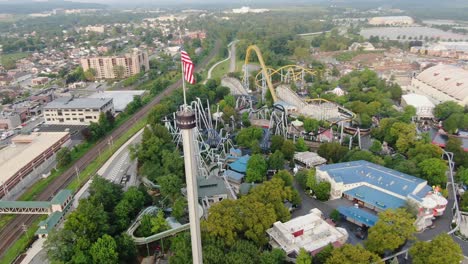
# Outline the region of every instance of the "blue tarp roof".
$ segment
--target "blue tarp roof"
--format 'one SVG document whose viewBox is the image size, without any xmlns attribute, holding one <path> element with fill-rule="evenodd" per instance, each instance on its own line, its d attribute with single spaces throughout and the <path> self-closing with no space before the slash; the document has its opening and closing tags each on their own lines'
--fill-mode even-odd
<svg viewBox="0 0 468 264">
<path fill-rule="evenodd" d="M 339 206 L 337 209 L 341 214 L 357 222 L 359 222 L 366 225 L 370 227 L 375 225 L 378 219 L 379 218 L 375 215 L 360 209 L 352 206 L 350 207 Z"/>
<path fill-rule="evenodd" d="M 244 177 L 244 175 L 240 173 L 236 172 L 232 170 L 226 170 L 224 173 L 228 178 L 234 180 L 234 181 L 238 181 L 240 182 Z"/>
<path fill-rule="evenodd" d="M 249 161 L 250 157 L 249 155 L 245 155 L 239 158 L 235 161 L 228 165 L 230 166 L 231 170 L 236 171 L 236 172 L 245 174 L 246 172 L 247 162 Z"/>
<path fill-rule="evenodd" d="M 366 161 L 356 161 L 332 164 L 319 166 L 318 169 L 322 171 L 326 171 L 336 182 L 342 182 L 345 184 L 350 184 L 362 182 L 366 182 L 370 184 L 403 196 L 407 196 L 414 191 L 419 184 L 427 182 L 425 180 L 403 173 Z"/>
<path fill-rule="evenodd" d="M 397 208 L 401 207 L 405 205 L 405 200 L 396 197 L 391 195 L 372 188 L 367 186 L 360 186 L 344 192 L 344 193 L 349 195 L 374 206 L 384 210 L 390 208 Z"/>
</svg>

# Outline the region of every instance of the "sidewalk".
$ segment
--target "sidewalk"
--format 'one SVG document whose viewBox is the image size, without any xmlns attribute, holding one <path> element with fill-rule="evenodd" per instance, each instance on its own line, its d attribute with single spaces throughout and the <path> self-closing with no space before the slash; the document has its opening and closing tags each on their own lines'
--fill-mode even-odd
<svg viewBox="0 0 468 264">
<path fill-rule="evenodd" d="M 43 246 L 44 243 L 46 239 L 42 238 L 39 238 L 39 239 L 35 241 L 29 249 L 28 249 L 26 257 L 22 260 L 21 264 L 24 264 L 33 263 L 32 261 L 37 254 L 42 250 Z M 43 260 L 38 263 L 44 263 L 44 260 Z"/>
</svg>

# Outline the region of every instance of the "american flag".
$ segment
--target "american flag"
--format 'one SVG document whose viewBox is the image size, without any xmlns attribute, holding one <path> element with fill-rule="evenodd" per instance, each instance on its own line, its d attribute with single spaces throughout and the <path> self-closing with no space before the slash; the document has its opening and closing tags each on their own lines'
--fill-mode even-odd
<svg viewBox="0 0 468 264">
<path fill-rule="evenodd" d="M 191 84 L 195 84 L 194 69 L 194 65 L 192 61 L 187 52 L 182 50 L 181 53 L 181 59 L 184 75 L 186 81 Z"/>
</svg>

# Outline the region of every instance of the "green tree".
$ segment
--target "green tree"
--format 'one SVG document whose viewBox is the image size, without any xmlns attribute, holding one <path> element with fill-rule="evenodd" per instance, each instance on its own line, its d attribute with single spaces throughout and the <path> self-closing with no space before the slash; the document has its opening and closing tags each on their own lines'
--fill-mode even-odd
<svg viewBox="0 0 468 264">
<path fill-rule="evenodd" d="M 330 218 L 336 223 L 340 221 L 341 217 L 341 215 L 337 209 L 334 209 L 330 214 Z"/>
<path fill-rule="evenodd" d="M 305 189 L 307 186 L 308 170 L 304 169 L 300 170 L 299 170 L 294 177 L 295 177 L 296 181 L 298 182 L 302 189 Z"/>
<path fill-rule="evenodd" d="M 120 185 L 115 184 L 106 179 L 102 177 L 97 176 L 94 177 L 89 190 L 90 196 L 90 200 L 93 204 L 97 205 L 101 204 L 106 212 L 112 212 L 116 204 L 120 201 L 123 194 L 122 190 Z"/>
<path fill-rule="evenodd" d="M 296 144 L 296 150 L 299 152 L 304 152 L 309 150 L 309 148 L 306 144 L 304 139 L 302 138 L 298 138 Z"/>
<path fill-rule="evenodd" d="M 417 142 L 414 148 L 409 149 L 407 153 L 409 159 L 413 160 L 417 163 L 419 163 L 427 159 L 434 158 L 439 158 L 441 157 L 443 152 L 441 148 L 430 143 L 427 143 Z"/>
<path fill-rule="evenodd" d="M 171 240 L 171 250 L 173 254 L 170 256 L 169 261 L 172 264 L 184 264 L 191 263 L 192 261 L 192 251 L 190 241 L 190 233 L 188 232 L 184 232 L 174 236 Z"/>
<path fill-rule="evenodd" d="M 119 259 L 121 263 L 134 263 L 135 260 L 137 256 L 137 249 L 133 240 L 128 234 L 124 233 L 122 233 L 122 234 L 116 237 L 117 248 L 119 255 Z"/>
<path fill-rule="evenodd" d="M 369 149 L 371 152 L 376 153 L 380 153 L 382 150 L 382 146 L 381 142 L 377 140 L 373 140 L 372 143 L 371 147 Z"/>
<path fill-rule="evenodd" d="M 448 169 L 448 167 L 445 161 L 440 159 L 441 158 L 431 158 L 423 161 L 418 164 L 419 167 L 421 171 L 421 177 L 426 180 L 427 180 L 430 185 L 434 185 L 445 186 L 447 179 L 446 173 Z"/>
<path fill-rule="evenodd" d="M 292 186 L 293 178 L 293 176 L 286 170 L 280 170 L 272 177 L 277 178 L 278 178 L 282 179 L 286 187 L 287 186 Z"/>
<path fill-rule="evenodd" d="M 308 132 L 316 131 L 319 127 L 319 121 L 315 119 L 306 117 L 303 122 L 304 123 L 303 126 L 305 131 Z"/>
<path fill-rule="evenodd" d="M 330 257 L 328 257 L 325 263 L 328 264 L 346 264 L 367 263 L 375 263 L 380 261 L 380 257 L 376 254 L 363 248 L 361 245 L 356 245 L 346 244 L 341 247 L 334 249 Z"/>
<path fill-rule="evenodd" d="M 327 201 L 329 198 L 331 189 L 331 185 L 329 182 L 325 181 L 322 181 L 315 185 L 315 186 L 313 189 L 315 195 L 318 200 L 323 201 Z"/>
<path fill-rule="evenodd" d="M 279 135 L 273 135 L 271 138 L 271 142 L 270 149 L 273 154 L 276 150 L 281 150 L 282 144 L 283 146 L 284 139 L 285 138 Z"/>
<path fill-rule="evenodd" d="M 325 264 L 328 258 L 332 255 L 334 248 L 332 244 L 329 244 L 325 247 L 318 253 L 314 256 L 314 263 L 319 264 Z"/>
<path fill-rule="evenodd" d="M 316 186 L 317 185 L 316 174 L 316 170 L 315 168 L 311 168 L 308 172 L 307 176 L 306 185 L 309 189 L 313 190 Z"/>
<path fill-rule="evenodd" d="M 250 128 L 245 128 L 240 131 L 236 137 L 236 141 L 240 146 L 245 147 L 251 147 L 252 143 L 252 141 L 256 140 L 260 140 L 263 134 L 263 130 L 261 128 L 255 127 L 248 127 Z"/>
<path fill-rule="evenodd" d="M 263 264 L 283 264 L 285 260 L 286 255 L 284 251 L 278 248 L 276 248 L 271 251 L 263 251 L 260 257 L 260 263 Z"/>
<path fill-rule="evenodd" d="M 460 263 L 463 259 L 463 254 L 461 248 L 448 234 L 442 233 L 434 238 L 433 240 L 428 242 L 424 241 L 418 241 L 410 248 L 409 253 L 412 259 L 412 263 L 417 264 L 439 264 L 437 263 L 456 264 Z"/>
<path fill-rule="evenodd" d="M 118 258 L 117 245 L 114 239 L 110 236 L 105 234 L 100 238 L 91 246 L 90 253 L 95 264 L 96 263 L 109 264 L 113 264 L 118 263 Z"/>
<path fill-rule="evenodd" d="M 294 156 L 295 151 L 295 147 L 294 143 L 290 140 L 285 140 L 281 148 L 281 152 L 282 152 L 286 160 L 292 160 Z"/>
<path fill-rule="evenodd" d="M 172 174 L 168 174 L 168 175 L 157 177 L 157 181 L 160 186 L 160 191 L 163 196 L 165 196 L 169 197 L 171 201 L 174 201 L 181 195 L 182 181 L 178 176 Z"/>
<path fill-rule="evenodd" d="M 176 218 L 176 219 L 180 221 L 185 214 L 187 207 L 187 201 L 182 197 L 178 197 L 173 204 L 172 209 L 172 216 Z"/>
<path fill-rule="evenodd" d="M 345 147 L 336 142 L 331 142 L 333 143 L 325 143 L 321 144 L 317 152 L 320 156 L 326 159 L 331 163 L 335 163 L 340 161 L 341 158 L 345 156 L 348 151 L 349 150 Z"/>
<path fill-rule="evenodd" d="M 448 118 L 451 114 L 456 113 L 463 113 L 464 110 L 462 106 L 461 106 L 455 102 L 451 101 L 447 101 L 439 104 L 434 108 L 434 115 L 439 119 L 444 120 Z"/>
<path fill-rule="evenodd" d="M 395 138 L 395 145 L 398 151 L 402 153 L 406 153 L 406 152 L 409 148 L 413 146 L 416 140 L 416 128 L 414 124 L 408 124 L 400 122 L 395 122 L 390 129 L 390 135 L 394 140 Z"/>
<path fill-rule="evenodd" d="M 57 153 L 56 156 L 57 166 L 61 168 L 63 168 L 67 166 L 71 163 L 72 159 L 71 153 L 70 149 L 66 147 L 62 147 Z"/>
<path fill-rule="evenodd" d="M 96 70 L 92 68 L 89 68 L 88 70 L 84 72 L 84 75 L 87 81 L 94 81 L 95 79 L 96 74 Z"/>
<path fill-rule="evenodd" d="M 268 162 L 268 168 L 270 169 L 277 170 L 284 169 L 284 165 L 285 161 L 284 156 L 282 152 L 278 150 L 277 150 L 269 157 Z"/>
<path fill-rule="evenodd" d="M 152 216 L 148 214 L 145 214 L 141 219 L 140 225 L 136 231 L 135 232 L 135 236 L 140 237 L 147 237 L 151 235 L 153 233 L 151 232 L 152 226 Z"/>
<path fill-rule="evenodd" d="M 453 158 L 457 166 L 461 166 L 468 167 L 468 156 L 465 152 L 462 146 L 462 142 L 460 138 L 454 137 L 449 137 L 445 147 L 445 150 L 454 154 Z"/>
<path fill-rule="evenodd" d="M 170 227 L 165 218 L 164 217 L 164 212 L 161 210 L 157 213 L 156 217 L 152 218 L 151 221 L 152 226 L 151 231 L 153 233 L 157 233 L 170 229 Z"/>
<path fill-rule="evenodd" d="M 309 50 L 306 48 L 300 47 L 296 47 L 294 51 L 294 55 L 297 61 L 303 61 L 309 57 Z"/>
<path fill-rule="evenodd" d="M 468 169 L 463 167 L 461 167 L 457 170 L 456 175 L 456 177 L 459 181 L 465 185 L 468 185 Z"/>
<path fill-rule="evenodd" d="M 308 252 L 303 248 L 301 248 L 298 255 L 296 259 L 296 263 L 299 264 L 312 264 L 312 258 L 309 252 Z"/>
<path fill-rule="evenodd" d="M 267 163 L 262 155 L 258 154 L 253 154 L 255 155 L 252 155 L 247 163 L 246 176 L 246 182 L 261 182 L 265 180 L 266 179 L 266 175 L 267 169 L 268 168 Z"/>
<path fill-rule="evenodd" d="M 365 243 L 366 248 L 371 251 L 382 255 L 387 249 L 392 251 L 396 249 L 407 241 L 413 239 L 416 231 L 414 224 L 415 220 L 412 215 L 402 208 L 397 209 L 388 209 L 378 214 L 378 221 L 374 226 L 369 229 L 368 239 Z"/>
</svg>

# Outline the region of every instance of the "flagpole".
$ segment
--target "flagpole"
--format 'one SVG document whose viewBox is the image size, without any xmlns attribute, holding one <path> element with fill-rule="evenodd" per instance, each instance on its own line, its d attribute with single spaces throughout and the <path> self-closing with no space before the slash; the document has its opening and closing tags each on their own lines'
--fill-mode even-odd
<svg viewBox="0 0 468 264">
<path fill-rule="evenodd" d="M 184 67 L 181 59 L 181 67 L 182 75 L 183 93 L 183 98 L 184 102 L 183 109 L 184 111 L 187 110 L 186 92 L 185 78 Z M 180 26 L 179 29 L 179 38 L 181 45 L 181 50 L 183 50 L 183 44 L 182 40 Z"/>
<path fill-rule="evenodd" d="M 184 102 L 183 109 L 184 111 L 187 110 L 186 92 L 185 77 L 184 69 L 182 61 L 181 62 L 182 79 L 183 89 L 183 98 Z"/>
</svg>

